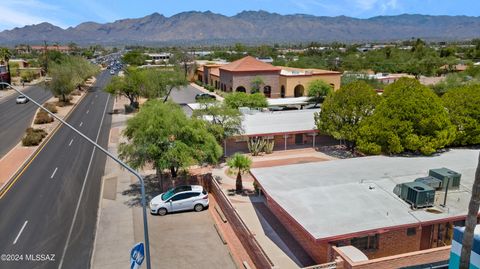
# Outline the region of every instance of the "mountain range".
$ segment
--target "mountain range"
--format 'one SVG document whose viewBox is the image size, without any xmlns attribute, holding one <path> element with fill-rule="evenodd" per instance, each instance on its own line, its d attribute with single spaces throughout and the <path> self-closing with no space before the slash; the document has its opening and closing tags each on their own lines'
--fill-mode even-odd
<svg viewBox="0 0 480 269">
<path fill-rule="evenodd" d="M 454 40 L 464 40 L 480 37 L 480 17 L 458 16 L 439 16 L 408 14 L 393 16 L 379 16 L 366 19 L 361 19 L 343 16 L 333 17 L 317 16 L 301 14 L 289 15 L 283 15 L 261 11 L 244 11 L 234 16 L 227 16 L 210 12 L 197 12 L 193 11 L 180 13 L 169 17 L 156 13 L 140 18 L 119 20 L 109 23 L 84 22 L 75 27 L 64 29 L 46 22 L 35 25 L 31 25 L 0 32 L 0 45 L 11 45 L 24 43 L 31 44 L 43 44 L 44 39 L 50 43 L 57 42 L 65 44 L 71 42 L 83 45 L 93 44 L 116 45 L 128 44 L 149 45 L 162 45 L 177 44 L 200 45 L 231 44 L 239 42 L 248 44 L 269 43 L 295 43 L 316 41 L 321 42 L 359 42 L 392 41 L 409 39 L 413 37 L 439 41 Z"/>
</svg>

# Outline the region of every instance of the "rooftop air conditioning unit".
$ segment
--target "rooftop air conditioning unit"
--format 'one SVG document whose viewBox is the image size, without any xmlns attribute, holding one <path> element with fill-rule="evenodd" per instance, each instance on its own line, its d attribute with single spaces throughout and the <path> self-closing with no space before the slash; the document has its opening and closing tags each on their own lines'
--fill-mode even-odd
<svg viewBox="0 0 480 269">
<path fill-rule="evenodd" d="M 398 184 L 394 191 L 402 199 L 408 203 L 412 205 L 413 208 L 420 208 L 429 207 L 434 205 L 435 189 L 423 183 L 419 182 L 407 182 L 409 183 Z"/>
<path fill-rule="evenodd" d="M 415 182 L 419 182 L 424 183 L 424 184 L 429 186 L 437 190 L 442 188 L 442 180 L 439 179 L 431 176 L 426 176 L 428 177 L 423 177 L 415 179 Z"/>
<path fill-rule="evenodd" d="M 439 168 L 437 169 L 430 169 L 429 172 L 429 176 L 434 177 L 442 181 L 441 189 L 446 189 L 447 182 L 449 184 L 448 188 L 458 189 L 460 185 L 461 174 L 447 168 Z"/>
</svg>

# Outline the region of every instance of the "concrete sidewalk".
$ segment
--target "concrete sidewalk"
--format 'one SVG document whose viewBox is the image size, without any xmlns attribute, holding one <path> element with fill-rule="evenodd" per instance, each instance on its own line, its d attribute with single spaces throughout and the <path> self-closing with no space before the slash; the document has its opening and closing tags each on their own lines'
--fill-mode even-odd
<svg viewBox="0 0 480 269">
<path fill-rule="evenodd" d="M 130 173 L 122 168 L 110 158 L 107 158 L 104 177 L 102 179 L 103 185 L 100 200 L 100 207 L 98 212 L 95 242 L 91 263 L 91 268 L 112 269 L 128 267 L 130 261 L 129 254 L 134 244 L 133 208 L 127 205 L 129 197 L 122 195 L 122 192 L 129 189 L 132 182 L 132 177 Z M 112 115 L 112 127 L 110 134 L 108 150 L 115 155 L 117 155 L 117 148 L 122 127 L 125 123 L 128 117 L 122 114 Z M 114 109 L 122 108 L 124 103 L 116 101 L 114 105 Z"/>
</svg>

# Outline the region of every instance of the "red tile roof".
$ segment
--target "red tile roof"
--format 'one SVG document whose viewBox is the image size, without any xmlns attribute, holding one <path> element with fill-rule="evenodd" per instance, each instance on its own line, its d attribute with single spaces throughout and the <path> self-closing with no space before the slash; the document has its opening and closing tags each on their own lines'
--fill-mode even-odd
<svg viewBox="0 0 480 269">
<path fill-rule="evenodd" d="M 267 63 L 262 62 L 251 56 L 247 56 L 243 58 L 228 64 L 221 66 L 220 69 L 223 70 L 235 72 L 261 71 L 278 71 L 282 70 L 280 68 Z"/>
</svg>

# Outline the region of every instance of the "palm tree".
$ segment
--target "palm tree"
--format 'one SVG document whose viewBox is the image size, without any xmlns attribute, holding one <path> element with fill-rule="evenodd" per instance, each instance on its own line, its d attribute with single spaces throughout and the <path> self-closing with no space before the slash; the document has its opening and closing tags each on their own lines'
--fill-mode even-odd
<svg viewBox="0 0 480 269">
<path fill-rule="evenodd" d="M 460 264 L 460 269 L 468 269 L 470 264 L 470 256 L 472 248 L 474 236 L 474 231 L 477 224 L 477 219 L 480 203 L 480 154 L 475 175 L 474 183 L 472 189 L 472 194 L 471 199 L 469 205 L 468 215 L 467 215 L 465 228 L 462 243 L 461 257 Z"/>
<path fill-rule="evenodd" d="M 7 72 L 10 73 L 10 70 L 9 61 L 12 56 L 12 55 L 11 51 L 7 48 L 0 48 L 0 62 L 2 62 L 6 64 L 7 66 Z"/>
<path fill-rule="evenodd" d="M 227 165 L 234 169 L 238 169 L 238 171 L 236 181 L 236 189 L 237 193 L 241 193 L 243 191 L 242 178 L 242 173 L 246 171 L 249 171 L 250 167 L 251 167 L 252 161 L 248 156 L 243 155 L 239 153 L 236 153 L 228 160 Z"/>
</svg>

